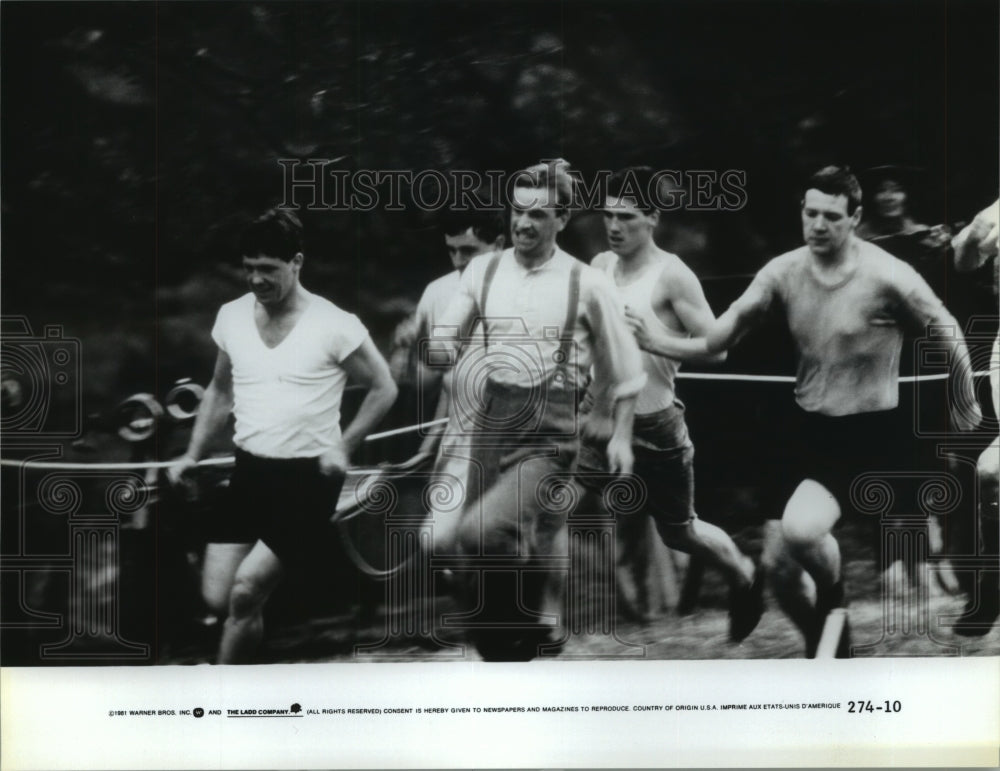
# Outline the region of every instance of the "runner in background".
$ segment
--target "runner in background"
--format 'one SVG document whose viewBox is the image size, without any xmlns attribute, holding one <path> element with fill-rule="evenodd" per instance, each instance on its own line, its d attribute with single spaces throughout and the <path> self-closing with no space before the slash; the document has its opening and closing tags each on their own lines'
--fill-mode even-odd
<svg viewBox="0 0 1000 771">
<path fill-rule="evenodd" d="M 980 571 L 963 614 L 957 618 L 953 631 L 964 636 L 981 636 L 987 634 L 1000 616 L 1000 566 L 996 559 L 1000 551 L 1000 523 L 998 519 L 998 506 L 1000 467 L 1000 437 L 996 437 L 979 458 L 977 465 L 977 481 L 979 489 L 978 526 L 982 552 L 995 557 L 993 566 Z M 978 213 L 970 224 L 956 235 L 952 242 L 957 269 L 964 271 L 975 271 L 993 259 L 994 271 L 994 292 L 1000 287 L 997 274 L 1000 269 L 1000 200 Z M 989 368 L 990 390 L 995 415 L 1000 415 L 1000 336 L 994 339 Z"/>
<path fill-rule="evenodd" d="M 493 211 L 489 202 L 477 200 L 477 209 L 451 211 L 445 214 L 442 225 L 445 245 L 454 270 L 430 283 L 425 289 L 418 304 L 415 316 L 415 336 L 411 345 L 416 355 L 412 357 L 419 368 L 419 349 L 430 340 L 448 306 L 458 293 L 462 273 L 474 258 L 487 254 L 498 254 L 503 250 L 505 224 L 502 210 Z M 464 413 L 451 408 L 451 392 L 454 367 L 441 376 L 440 388 L 429 388 L 430 393 L 421 393 L 420 400 L 426 410 L 420 421 L 449 419 L 447 425 L 430 428 L 422 443 L 419 452 L 436 454 L 434 476 L 452 489 L 446 506 L 435 505 L 439 496 L 432 496 L 428 516 L 432 526 L 432 552 L 454 553 L 455 537 L 464 502 L 468 471 L 465 458 L 452 454 L 457 443 L 474 429 L 461 419 Z M 474 329 L 470 340 L 457 355 L 459 360 L 474 346 L 479 335 L 478 329 Z"/>
<path fill-rule="evenodd" d="M 629 325 L 640 348 L 647 381 L 637 398 L 632 444 L 635 461 L 634 472 L 644 482 L 647 498 L 643 511 L 618 520 L 618 527 L 634 538 L 646 537 L 645 513 L 653 518 L 662 542 L 719 568 L 730 585 L 730 638 L 737 642 L 747 637 L 759 621 L 763 607 L 763 581 L 751 559 L 742 554 L 724 530 L 698 517 L 694 509 L 694 447 L 688 434 L 683 403 L 675 395 L 675 377 L 682 361 L 721 362 L 726 354 L 708 355 L 702 341 L 692 341 L 691 336 L 703 336 L 715 319 L 696 275 L 675 255 L 661 250 L 652 239 L 661 214 L 652 203 L 650 185 L 655 184 L 650 167 L 631 167 L 618 172 L 609 181 L 603 213 L 610 250 L 596 255 L 591 264 L 614 280 Z M 582 442 L 577 475 L 583 486 L 601 495 L 609 482 L 603 448 L 589 441 Z"/>
</svg>

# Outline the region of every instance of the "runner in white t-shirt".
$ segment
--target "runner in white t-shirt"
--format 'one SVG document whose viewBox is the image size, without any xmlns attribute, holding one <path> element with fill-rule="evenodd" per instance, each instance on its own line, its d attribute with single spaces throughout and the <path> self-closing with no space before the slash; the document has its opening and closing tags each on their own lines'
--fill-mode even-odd
<svg viewBox="0 0 1000 771">
<path fill-rule="evenodd" d="M 204 584 L 207 601 L 215 605 L 229 604 L 218 656 L 219 663 L 238 663 L 251 657 L 263 633 L 263 606 L 280 580 L 285 564 L 317 569 L 324 561 L 329 517 L 336 504 L 350 456 L 391 406 L 397 393 L 387 365 L 358 318 L 305 289 L 298 280 L 303 262 L 300 221 L 291 212 L 272 210 L 246 228 L 240 245 L 251 293 L 222 306 L 211 334 L 219 349 L 214 374 L 199 410 L 187 451 L 167 472 L 175 484 L 203 455 L 209 438 L 224 426 L 231 411 L 235 417 L 236 467 L 230 485 L 231 509 L 221 522 L 216 522 L 206 551 Z M 340 405 L 345 383 L 350 379 L 369 389 L 354 419 L 343 432 L 340 428 Z"/>
</svg>

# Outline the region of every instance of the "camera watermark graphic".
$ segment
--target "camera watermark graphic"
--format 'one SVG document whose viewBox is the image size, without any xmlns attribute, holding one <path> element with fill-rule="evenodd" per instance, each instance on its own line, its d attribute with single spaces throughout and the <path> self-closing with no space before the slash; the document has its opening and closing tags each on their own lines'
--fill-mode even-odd
<svg viewBox="0 0 1000 771">
<path fill-rule="evenodd" d="M 69 438 L 78 436 L 82 428 L 82 393 L 80 340 L 66 336 L 61 325 L 46 325 L 40 335 L 34 335 L 27 318 L 20 316 L 4 316 L 0 322 L 2 333 L 0 340 L 0 388 L 2 392 L 2 414 L 0 418 L 0 430 L 6 440 Z"/>
<path fill-rule="evenodd" d="M 431 337 L 418 341 L 420 361 L 430 368 L 451 369 L 449 395 L 452 418 L 449 430 L 457 437 L 487 443 L 528 434 L 538 440 L 577 437 L 579 424 L 575 409 L 566 413 L 564 421 L 554 422 L 545 419 L 546 412 L 557 402 L 563 402 L 577 385 L 575 381 L 580 371 L 578 345 L 572 341 L 561 341 L 559 326 L 543 327 L 541 337 L 532 336 L 524 319 L 513 317 L 488 320 L 510 330 L 503 334 L 490 334 L 488 348 L 479 337 L 458 338 L 456 329 L 438 326 L 431 331 Z M 418 385 L 419 422 L 427 422 L 435 416 L 424 411 L 435 402 L 426 392 L 427 384 L 420 378 Z M 503 400 L 494 397 L 496 392 L 502 392 Z"/>
<path fill-rule="evenodd" d="M 996 335 L 996 317 L 973 317 L 968 320 L 964 332 L 956 327 L 941 325 L 930 325 L 927 336 L 915 341 L 915 360 L 920 375 L 915 378 L 915 393 L 913 418 L 914 434 L 917 438 L 940 439 L 953 438 L 955 430 L 971 430 L 977 426 L 982 430 L 995 435 L 1000 428 L 997 416 L 981 412 L 981 405 L 989 403 L 988 389 L 990 371 L 996 365 L 991 362 L 991 348 Z M 954 360 L 954 342 L 959 336 L 963 337 L 969 352 L 968 360 L 960 363 Z"/>
</svg>

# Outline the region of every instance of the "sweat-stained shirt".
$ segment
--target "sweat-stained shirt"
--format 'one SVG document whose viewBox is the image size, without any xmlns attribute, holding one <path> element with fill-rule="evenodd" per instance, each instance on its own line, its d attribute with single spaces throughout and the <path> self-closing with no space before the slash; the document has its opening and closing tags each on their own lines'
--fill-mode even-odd
<svg viewBox="0 0 1000 771">
<path fill-rule="evenodd" d="M 904 330 L 921 336 L 930 322 L 944 324 L 953 321 L 938 298 L 915 269 L 871 243 L 853 238 L 857 259 L 854 270 L 834 284 L 823 280 L 815 270 L 812 253 L 805 246 L 772 259 L 759 273 L 733 306 L 756 318 L 778 303 L 783 309 L 798 352 L 795 399 L 803 410 L 834 416 L 892 409 L 898 405 L 899 362 Z"/>
</svg>

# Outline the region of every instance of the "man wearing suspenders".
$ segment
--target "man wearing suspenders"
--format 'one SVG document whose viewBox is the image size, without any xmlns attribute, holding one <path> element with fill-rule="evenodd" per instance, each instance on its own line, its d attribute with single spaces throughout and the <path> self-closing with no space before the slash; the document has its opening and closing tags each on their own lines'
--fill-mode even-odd
<svg viewBox="0 0 1000 771">
<path fill-rule="evenodd" d="M 511 201 L 511 250 L 475 258 L 463 274 L 459 292 L 439 324 L 427 364 L 441 366 L 451 364 L 455 350 L 477 319 L 482 319 L 484 345 L 460 359 L 453 373 L 452 406 L 473 429 L 466 445 L 475 470 L 469 475 L 468 505 L 458 531 L 459 562 L 456 573 L 463 599 L 470 605 L 474 644 L 486 660 L 528 660 L 539 653 L 539 644 L 558 643 L 564 588 L 563 573 L 553 565 L 567 554 L 566 517 L 570 471 L 579 444 L 578 403 L 592 367 L 596 406 L 585 428 L 603 448 L 612 474 L 631 473 L 631 423 L 635 397 L 645 381 L 637 346 L 624 321 L 609 278 L 560 250 L 554 241 L 569 219 L 575 188 L 562 160 L 536 165 L 518 173 Z"/>
<path fill-rule="evenodd" d="M 707 355 L 703 343 L 690 339 L 705 333 L 715 319 L 697 277 L 677 256 L 659 249 L 652 237 L 660 214 L 652 204 L 655 180 L 649 167 L 635 167 L 622 170 L 610 178 L 603 214 L 611 251 L 596 255 L 591 265 L 613 278 L 629 324 L 637 340 L 648 380 L 637 398 L 632 447 L 635 459 L 635 474 L 641 478 L 646 491 L 646 510 L 652 517 L 665 545 L 688 553 L 722 569 L 730 585 L 730 638 L 739 642 L 752 632 L 761 616 L 763 583 L 749 558 L 742 554 L 725 531 L 697 517 L 694 508 L 693 445 L 687 433 L 683 404 L 675 396 L 674 381 L 681 361 L 721 361 L 725 355 Z M 579 460 L 579 479 L 586 488 L 602 493 L 607 483 L 600 447 L 584 441 Z M 620 519 L 618 524 L 636 537 L 644 537 L 646 529 Z"/>
</svg>

